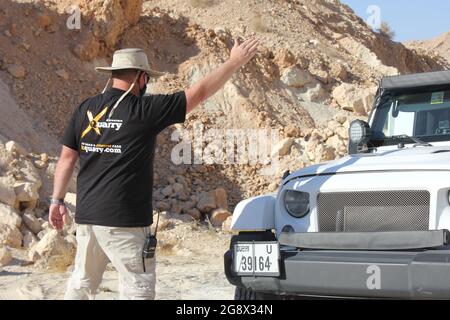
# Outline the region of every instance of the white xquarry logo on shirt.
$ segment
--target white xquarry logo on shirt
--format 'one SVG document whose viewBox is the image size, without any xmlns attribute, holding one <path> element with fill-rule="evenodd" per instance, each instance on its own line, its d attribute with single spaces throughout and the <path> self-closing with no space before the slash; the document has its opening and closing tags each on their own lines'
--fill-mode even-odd
<svg viewBox="0 0 450 320">
<path fill-rule="evenodd" d="M 101 153 L 106 153 L 121 154 L 122 152 L 122 147 L 121 145 L 101 144 L 97 144 L 81 142 L 81 150 L 82 152 L 91 153 L 91 152 L 98 153 L 103 154 Z"/>
<path fill-rule="evenodd" d="M 82 133 L 81 138 L 85 137 L 92 129 L 97 135 L 101 135 L 101 133 L 100 128 L 107 129 L 115 129 L 115 132 L 116 131 L 120 130 L 123 121 L 122 120 L 114 119 L 107 119 L 107 121 L 104 121 L 100 122 L 99 120 L 105 115 L 108 110 L 108 107 L 105 107 L 101 112 L 94 117 L 91 111 L 87 110 L 87 114 L 89 121 L 89 123 L 85 130 Z"/>
</svg>

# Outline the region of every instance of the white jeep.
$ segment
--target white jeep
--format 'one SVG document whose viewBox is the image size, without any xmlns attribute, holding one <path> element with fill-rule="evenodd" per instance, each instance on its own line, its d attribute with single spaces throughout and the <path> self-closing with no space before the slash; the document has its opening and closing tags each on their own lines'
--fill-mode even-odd
<svg viewBox="0 0 450 320">
<path fill-rule="evenodd" d="M 368 123 L 360 120 L 352 121 L 349 130 L 349 155 L 341 159 L 305 168 L 284 176 L 277 193 L 259 196 L 242 201 L 235 207 L 231 228 L 239 233 L 232 238 L 230 249 L 225 255 L 225 273 L 230 283 L 236 286 L 236 299 L 256 299 L 292 297 L 426 298 L 450 298 L 450 121 L 450 71 L 445 71 L 382 78 Z"/>
</svg>

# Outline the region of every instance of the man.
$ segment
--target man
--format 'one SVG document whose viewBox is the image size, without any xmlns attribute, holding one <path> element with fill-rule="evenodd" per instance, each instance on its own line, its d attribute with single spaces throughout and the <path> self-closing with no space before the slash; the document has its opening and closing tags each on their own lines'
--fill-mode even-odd
<svg viewBox="0 0 450 320">
<path fill-rule="evenodd" d="M 114 52 L 112 67 L 95 68 L 101 72 L 109 72 L 113 82 L 110 89 L 86 100 L 75 110 L 61 141 L 63 145 L 54 178 L 54 188 L 49 211 L 49 219 L 52 226 L 59 230 L 63 228 L 67 212 L 64 203 L 67 185 L 77 161 L 80 157 L 80 168 L 77 179 L 77 207 L 75 220 L 78 225 L 76 233 L 77 247 L 74 269 L 64 299 L 88 299 L 94 297 L 108 262 L 112 263 L 119 274 L 119 290 L 121 299 L 155 299 L 155 259 L 146 259 L 143 263 L 142 251 L 148 228 L 152 223 L 152 212 L 153 160 L 157 134 L 170 125 L 184 122 L 186 114 L 221 88 L 241 66 L 245 65 L 257 52 L 258 40 L 250 39 L 240 44 L 236 40 L 228 60 L 189 89 L 172 94 L 143 96 L 150 76 L 159 74 L 150 69 L 146 55 L 141 49 L 125 49 Z"/>
</svg>

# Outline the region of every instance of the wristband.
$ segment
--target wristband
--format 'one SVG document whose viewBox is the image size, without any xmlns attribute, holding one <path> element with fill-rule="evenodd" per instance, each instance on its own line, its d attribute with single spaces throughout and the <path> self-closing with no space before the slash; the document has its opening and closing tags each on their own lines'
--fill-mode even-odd
<svg viewBox="0 0 450 320">
<path fill-rule="evenodd" d="M 51 198 L 50 200 L 50 204 L 63 205 L 65 205 L 64 200 L 65 199 L 57 199 Z"/>
</svg>

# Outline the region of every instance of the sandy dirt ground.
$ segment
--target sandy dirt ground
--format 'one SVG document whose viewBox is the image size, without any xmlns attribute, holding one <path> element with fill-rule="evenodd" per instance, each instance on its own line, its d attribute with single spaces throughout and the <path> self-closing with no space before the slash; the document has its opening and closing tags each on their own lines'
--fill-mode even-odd
<svg viewBox="0 0 450 320">
<path fill-rule="evenodd" d="M 165 230 L 160 232 L 159 239 L 160 245 L 157 255 L 157 276 L 156 299 L 175 299 L 180 300 L 191 299 L 196 300 L 227 299 L 233 299 L 235 289 L 227 282 L 223 269 L 223 254 L 229 245 L 230 235 L 225 234 L 194 223 L 181 223 L 177 225 L 167 226 Z M 48 272 L 36 270 L 32 265 L 27 265 L 25 251 L 13 250 L 13 261 L 0 272 L 0 299 L 27 300 L 40 300 L 44 299 L 53 300 L 63 299 L 67 281 L 70 275 L 70 269 L 65 272 Z M 95 300 L 118 299 L 117 282 L 117 273 L 109 263 Z"/>
</svg>

